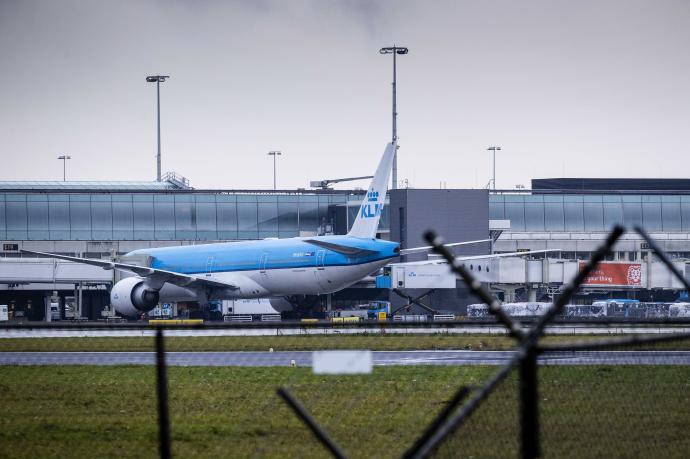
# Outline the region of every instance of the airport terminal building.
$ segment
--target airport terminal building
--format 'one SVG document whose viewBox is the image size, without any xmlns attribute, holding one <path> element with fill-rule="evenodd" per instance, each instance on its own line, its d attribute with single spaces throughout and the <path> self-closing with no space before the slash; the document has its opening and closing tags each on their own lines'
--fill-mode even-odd
<svg viewBox="0 0 690 459">
<path fill-rule="evenodd" d="M 2 246 L 0 269 L 0 304 L 14 305 L 33 318 L 42 317 L 44 298 L 51 296 L 83 303 L 81 313 L 93 319 L 108 301 L 107 289 L 117 280 L 113 272 L 46 259 L 32 259 L 20 253 L 21 249 L 98 258 L 113 259 L 133 250 L 151 247 L 207 243 L 211 242 L 335 234 L 345 232 L 354 219 L 364 191 L 302 190 L 272 191 L 222 190 L 194 190 L 177 181 L 151 182 L 0 182 L 0 239 Z M 379 237 L 388 238 L 388 213 L 383 212 Z"/>
<path fill-rule="evenodd" d="M 345 234 L 356 216 L 364 190 L 196 190 L 177 180 L 158 182 L 0 182 L 0 304 L 8 304 L 28 318 L 39 320 L 46 316 L 44 303 L 55 300 L 76 302 L 81 316 L 96 319 L 109 301 L 107 292 L 118 275 L 110 271 L 49 259 L 40 259 L 21 254 L 21 249 L 111 259 L 140 248 L 266 238 Z M 535 299 L 556 293 L 568 270 L 576 269 L 578 260 L 587 260 L 614 224 L 645 227 L 683 270 L 690 259 L 690 180 L 558 179 L 533 180 L 531 190 L 497 190 L 401 189 L 390 191 L 379 229 L 379 237 L 400 242 L 403 248 L 426 245 L 421 234 L 433 227 L 450 242 L 491 238 L 493 242 L 463 247 L 459 254 L 473 255 L 550 249 L 554 251 L 523 258 L 511 257 L 476 265 L 482 272 L 480 277 L 508 300 Z M 592 285 L 584 291 L 592 298 L 610 295 L 668 300 L 679 296 L 680 286 L 658 269 L 640 237 L 628 232 L 616 247 L 610 263 L 637 264 L 642 277 L 629 286 L 621 283 Z M 395 295 L 377 287 L 371 279 L 335 295 L 340 302 L 382 299 Z M 471 301 L 460 284 L 456 288 L 438 292 L 429 300 L 440 309 L 456 310 Z M 419 255 L 403 261 L 418 260 Z"/>
</svg>

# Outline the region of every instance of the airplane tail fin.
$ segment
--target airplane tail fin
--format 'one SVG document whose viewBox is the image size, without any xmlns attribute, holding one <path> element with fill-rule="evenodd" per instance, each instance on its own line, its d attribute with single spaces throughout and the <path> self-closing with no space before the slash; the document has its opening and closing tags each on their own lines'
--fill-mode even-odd
<svg viewBox="0 0 690 459">
<path fill-rule="evenodd" d="M 365 197 L 362 203 L 354 223 L 348 235 L 361 238 L 375 238 L 382 210 L 383 210 L 389 178 L 391 171 L 396 145 L 392 143 L 388 143 Z"/>
</svg>

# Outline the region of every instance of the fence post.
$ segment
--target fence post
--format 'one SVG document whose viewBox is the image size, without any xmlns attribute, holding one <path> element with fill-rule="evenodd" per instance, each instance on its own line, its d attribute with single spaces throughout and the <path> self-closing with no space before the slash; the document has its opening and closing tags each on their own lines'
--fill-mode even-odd
<svg viewBox="0 0 690 459">
<path fill-rule="evenodd" d="M 171 457 L 170 434 L 170 427 L 168 405 L 168 390 L 164 343 L 163 329 L 159 327 L 156 331 L 155 346 L 156 344 L 156 367 L 157 383 L 159 435 L 159 451 L 161 459 L 168 459 Z"/>
<path fill-rule="evenodd" d="M 526 350 L 526 354 L 519 364 L 520 415 L 521 417 L 521 451 L 523 459 L 531 459 L 540 457 L 538 404 L 538 386 L 537 349 L 531 347 Z"/>
<path fill-rule="evenodd" d="M 346 457 L 344 452 L 330 437 L 327 433 L 317 422 L 301 403 L 290 393 L 288 389 L 284 387 L 280 387 L 277 391 L 278 394 L 307 426 L 321 443 L 326 447 L 333 456 L 338 459 L 345 459 Z"/>
<path fill-rule="evenodd" d="M 403 458 L 414 458 L 420 450 L 444 424 L 451 416 L 457 407 L 470 392 L 470 388 L 466 386 L 462 386 L 455 394 L 433 421 L 416 441 L 410 449 L 404 453 Z"/>
</svg>

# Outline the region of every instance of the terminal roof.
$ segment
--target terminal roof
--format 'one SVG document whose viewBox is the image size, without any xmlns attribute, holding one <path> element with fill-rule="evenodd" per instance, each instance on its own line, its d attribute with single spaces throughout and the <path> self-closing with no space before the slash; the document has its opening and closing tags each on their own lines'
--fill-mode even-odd
<svg viewBox="0 0 690 459">
<path fill-rule="evenodd" d="M 690 179 L 639 178 L 546 178 L 542 179 L 532 179 L 532 190 L 559 190 L 578 191 L 582 190 L 595 191 L 690 191 Z"/>
<path fill-rule="evenodd" d="M 149 190 L 153 191 L 164 190 L 177 190 L 182 188 L 173 183 L 166 181 L 156 182 L 158 181 L 0 181 L 0 190 Z"/>
</svg>

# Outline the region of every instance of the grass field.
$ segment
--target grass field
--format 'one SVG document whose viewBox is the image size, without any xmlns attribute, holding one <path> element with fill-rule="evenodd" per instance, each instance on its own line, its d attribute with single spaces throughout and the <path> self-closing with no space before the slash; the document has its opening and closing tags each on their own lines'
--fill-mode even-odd
<svg viewBox="0 0 690 459">
<path fill-rule="evenodd" d="M 500 335 L 440 334 L 424 335 L 371 334 L 365 335 L 250 336 L 244 337 L 166 337 L 166 347 L 167 351 L 265 351 L 272 347 L 275 351 L 334 349 L 409 350 L 463 349 L 474 350 L 506 350 L 515 347 L 515 340 L 507 336 Z M 0 352 L 15 351 L 152 351 L 154 342 L 152 337 L 118 337 L 114 338 L 12 338 L 0 339 Z M 542 343 L 549 344 L 602 339 L 611 336 L 581 335 L 574 336 L 554 335 L 543 338 Z M 645 348 L 685 350 L 690 349 L 690 340 L 647 345 Z"/>
<path fill-rule="evenodd" d="M 328 457 L 325 451 L 275 394 L 275 388 L 286 384 L 352 457 L 398 457 L 460 385 L 477 386 L 497 369 L 486 367 L 419 367 L 378 367 L 368 376 L 315 376 L 307 368 L 169 368 L 173 445 L 173 454 L 178 457 Z M 153 457 L 157 456 L 154 367 L 4 367 L 0 367 L 0 457 Z M 690 369 L 678 366 L 650 367 L 617 366 L 613 367 L 545 367 L 540 369 L 540 395 L 543 447 L 546 457 L 685 457 L 690 449 L 687 427 L 690 422 Z M 516 381 L 513 375 L 438 452 L 439 457 L 517 457 L 517 420 Z"/>
</svg>

